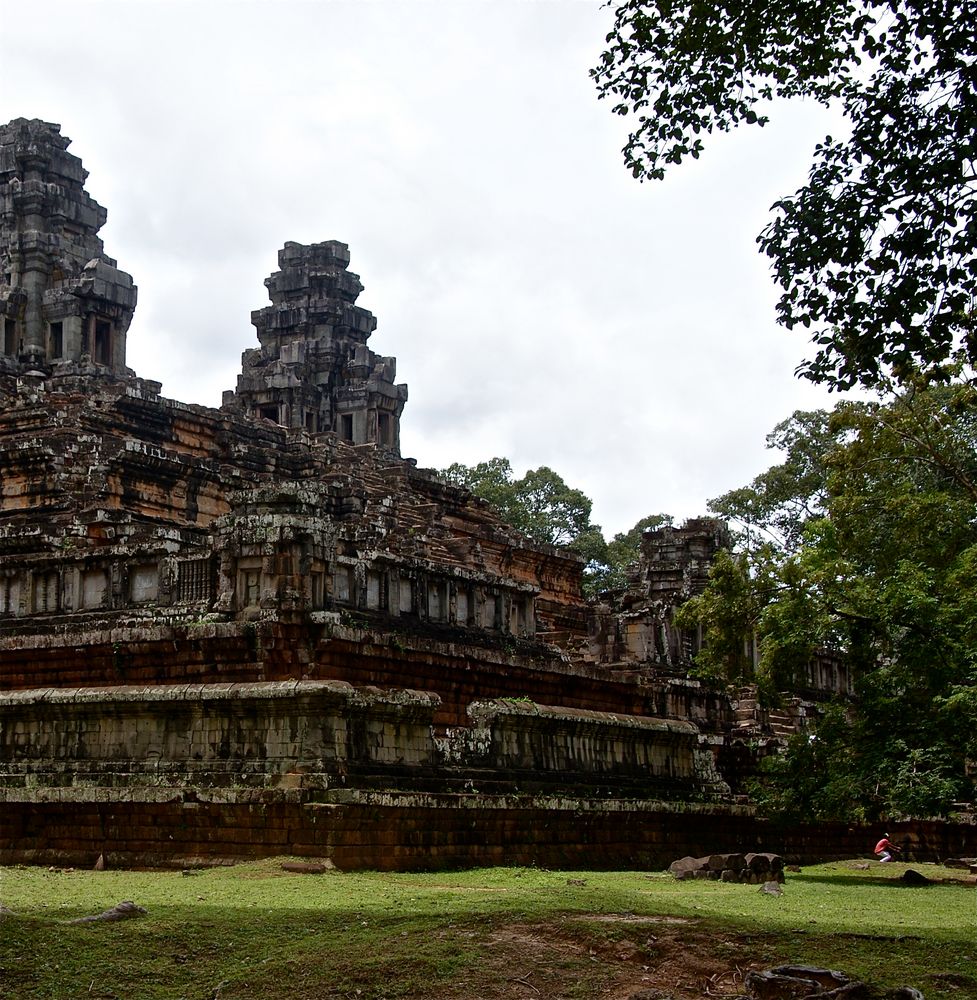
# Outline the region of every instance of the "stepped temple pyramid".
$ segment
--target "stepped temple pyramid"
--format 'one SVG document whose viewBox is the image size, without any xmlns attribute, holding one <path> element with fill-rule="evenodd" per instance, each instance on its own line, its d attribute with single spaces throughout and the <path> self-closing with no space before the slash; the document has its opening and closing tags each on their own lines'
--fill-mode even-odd
<svg viewBox="0 0 977 1000">
<path fill-rule="evenodd" d="M 400 424 L 407 396 L 393 360 L 369 349 L 376 319 L 357 302 L 363 289 L 343 243 L 286 244 L 266 285 L 271 303 L 251 314 L 258 345 L 242 322 L 243 369 L 219 408 L 179 403 L 126 367 L 127 337 L 138 297 L 134 281 L 105 251 L 98 234 L 107 214 L 85 191 L 86 173 L 57 125 L 19 118 L 0 131 L 0 861 L 184 865 L 278 853 L 328 858 L 341 866 L 400 867 L 487 863 L 652 863 L 747 836 L 756 821 L 742 795 L 743 777 L 768 742 L 802 724 L 811 699 L 849 684 L 839 663 L 813 666 L 809 686 L 775 717 L 687 677 L 698 638 L 673 627 L 672 610 L 702 587 L 726 529 L 710 518 L 647 533 L 628 590 L 591 605 L 580 595 L 581 560 L 564 550 L 534 543 L 501 521 L 488 505 L 400 456 Z"/>
</svg>

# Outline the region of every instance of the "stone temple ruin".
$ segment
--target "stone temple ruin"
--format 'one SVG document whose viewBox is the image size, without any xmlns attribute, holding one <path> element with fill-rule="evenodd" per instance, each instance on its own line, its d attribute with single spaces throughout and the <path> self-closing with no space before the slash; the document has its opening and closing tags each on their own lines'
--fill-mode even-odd
<svg viewBox="0 0 977 1000">
<path fill-rule="evenodd" d="M 286 244 L 267 286 L 272 304 L 251 314 L 260 346 L 244 350 L 241 375 L 218 409 L 176 402 L 126 367 L 126 336 L 137 300 L 134 280 L 106 256 L 98 233 L 107 213 L 84 192 L 85 172 L 57 125 L 20 119 L 0 128 L 0 722 L 0 861 L 184 864 L 276 853 L 331 857 L 339 866 L 402 867 L 458 863 L 648 863 L 715 850 L 718 833 L 748 849 L 757 823 L 737 794 L 758 745 L 799 723 L 805 702 L 774 719 L 687 678 L 697 639 L 673 627 L 671 610 L 701 587 L 726 529 L 708 518 L 648 533 L 628 591 L 615 602 L 590 606 L 580 595 L 581 561 L 564 550 L 532 543 L 500 520 L 488 505 L 399 456 L 399 426 L 408 390 L 396 381 L 396 361 L 369 350 L 376 319 L 356 302 L 362 288 L 343 243 Z M 841 665 L 820 665 L 806 696 L 848 685 Z"/>
</svg>

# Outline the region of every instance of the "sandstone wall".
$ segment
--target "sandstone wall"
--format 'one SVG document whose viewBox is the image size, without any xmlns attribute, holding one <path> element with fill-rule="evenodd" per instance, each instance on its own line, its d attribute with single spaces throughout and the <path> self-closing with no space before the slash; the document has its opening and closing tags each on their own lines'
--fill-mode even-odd
<svg viewBox="0 0 977 1000">
<path fill-rule="evenodd" d="M 137 788 L 144 787 L 273 787 L 304 784 L 310 787 L 342 782 L 350 768 L 414 770 L 433 766 L 435 751 L 430 728 L 437 697 L 410 691 L 357 690 L 342 682 L 294 682 L 33 690 L 0 695 L 0 785 L 39 788 L 52 786 Z"/>
<path fill-rule="evenodd" d="M 323 616 L 300 624 L 283 621 L 167 623 L 165 616 L 153 610 L 142 623 L 121 624 L 110 616 L 92 616 L 85 627 L 76 619 L 64 630 L 53 621 L 50 633 L 0 634 L 0 691 L 39 688 L 223 682 L 247 683 L 304 679 L 344 681 L 357 686 L 408 687 L 435 693 L 441 700 L 434 717 L 436 726 L 467 726 L 467 708 L 473 701 L 509 697 L 578 709 L 692 721 L 704 729 L 721 733 L 732 726 L 731 708 L 725 698 L 692 682 L 672 678 L 654 682 L 638 672 L 608 672 L 568 661 L 535 645 L 508 638 L 479 637 L 461 630 L 432 626 L 395 631 L 372 626 L 367 615 L 358 614 L 359 625 L 339 625 L 340 616 Z"/>
<path fill-rule="evenodd" d="M 696 726 L 680 721 L 539 705 L 527 699 L 504 699 L 487 703 L 474 703 L 468 708 L 469 724 L 449 746 L 449 751 L 472 766 L 493 770 L 518 782 L 520 787 L 535 787 L 549 775 L 558 774 L 563 785 L 582 789 L 606 781 L 619 790 L 629 786 L 670 799 L 682 800 L 694 795 L 721 795 L 729 792 L 713 771 L 710 755 L 699 752 L 700 734 Z"/>
<path fill-rule="evenodd" d="M 493 788 L 520 789 L 558 788 L 582 794 L 666 795 L 675 799 L 721 794 L 725 789 L 711 769 L 711 755 L 698 753 L 699 730 L 686 723 L 563 709 L 504 700 L 472 707 L 473 726 L 436 738 L 433 723 L 438 696 L 410 690 L 380 690 L 331 681 L 240 683 L 30 690 L 0 694 L 0 787 L 38 791 L 54 787 L 88 788 L 95 794 L 106 788 L 139 793 L 146 788 L 198 789 L 293 788 L 323 791 L 334 787 L 444 790 L 488 782 Z"/>
</svg>

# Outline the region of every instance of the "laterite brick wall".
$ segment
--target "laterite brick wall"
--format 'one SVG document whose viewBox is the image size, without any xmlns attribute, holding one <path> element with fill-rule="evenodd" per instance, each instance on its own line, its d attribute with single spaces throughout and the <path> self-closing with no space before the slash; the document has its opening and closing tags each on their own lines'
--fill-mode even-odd
<svg viewBox="0 0 977 1000">
<path fill-rule="evenodd" d="M 395 795 L 344 793 L 331 802 L 311 802 L 300 793 L 241 792 L 237 797 L 211 800 L 145 797 L 143 801 L 87 800 L 67 790 L 51 790 L 47 799 L 27 802 L 14 791 L 0 792 L 0 863 L 92 865 L 102 853 L 110 866 L 179 866 L 221 863 L 282 854 L 331 859 L 340 869 L 408 870 L 491 865 L 660 870 L 678 857 L 730 851 L 773 850 L 796 864 L 869 855 L 878 829 L 837 825 L 781 827 L 755 819 L 746 808 L 561 799 L 520 801 L 510 797 Z M 914 822 L 890 826 L 889 834 L 904 846 L 905 859 L 921 861 L 977 854 L 977 826 Z"/>
</svg>

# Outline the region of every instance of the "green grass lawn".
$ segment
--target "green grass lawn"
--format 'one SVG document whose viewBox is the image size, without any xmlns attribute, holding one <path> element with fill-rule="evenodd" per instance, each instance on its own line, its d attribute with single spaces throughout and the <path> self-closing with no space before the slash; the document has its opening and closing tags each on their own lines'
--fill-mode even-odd
<svg viewBox="0 0 977 1000">
<path fill-rule="evenodd" d="M 782 896 L 766 896 L 755 886 L 676 880 L 666 874 L 638 872 L 564 872 L 529 869 L 494 869 L 416 874 L 365 873 L 287 874 L 279 859 L 185 874 L 179 872 L 75 871 L 24 867 L 0 869 L 0 901 L 15 914 L 0 920 L 0 996 L 7 998 L 185 998 L 191 1000 L 435 997 L 625 997 L 649 987 L 672 989 L 678 998 L 734 993 L 745 969 L 789 961 L 834 967 L 880 986 L 913 985 L 935 1000 L 977 997 L 977 902 L 972 877 L 926 864 L 911 866 L 941 883 L 914 889 L 898 882 L 906 864 L 877 865 L 861 871 L 848 863 L 811 867 L 789 877 Z M 66 924 L 71 918 L 98 913 L 128 898 L 149 910 L 146 916 L 116 923 Z"/>
</svg>

